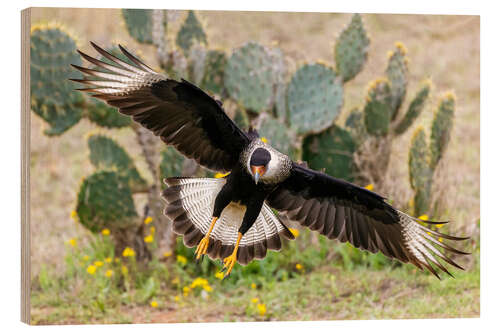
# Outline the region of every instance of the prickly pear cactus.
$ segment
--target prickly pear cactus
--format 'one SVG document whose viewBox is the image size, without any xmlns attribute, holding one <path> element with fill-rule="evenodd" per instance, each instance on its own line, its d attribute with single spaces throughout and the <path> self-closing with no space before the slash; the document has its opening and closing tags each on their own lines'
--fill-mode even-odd
<svg viewBox="0 0 500 333">
<path fill-rule="evenodd" d="M 308 162 L 309 167 L 318 170 L 324 169 L 327 174 L 350 181 L 354 180 L 354 167 L 353 155 L 356 150 L 356 143 L 349 132 L 334 124 L 327 130 L 319 134 L 307 136 L 304 140 L 303 147 L 303 159 Z"/>
<path fill-rule="evenodd" d="M 225 95 L 224 82 L 224 74 L 227 62 L 227 58 L 224 51 L 215 50 L 211 50 L 207 52 L 205 59 L 204 71 L 204 75 L 201 84 L 201 88 L 208 91 L 213 94 L 217 94 L 222 97 Z"/>
<path fill-rule="evenodd" d="M 81 60 L 76 50 L 76 41 L 62 26 L 52 25 L 39 25 L 33 27 L 31 31 L 30 54 L 30 71 L 31 109 L 48 124 L 49 128 L 43 132 L 47 135 L 60 135 L 73 126 L 82 118 L 82 105 L 84 101 L 83 95 L 74 89 L 78 86 L 68 79 L 78 77 L 77 71 L 72 68 L 70 64 L 81 65 Z"/>
<path fill-rule="evenodd" d="M 432 171 L 429 165 L 429 160 L 428 147 L 426 141 L 426 135 L 423 128 L 419 128 L 415 132 L 411 141 L 409 156 L 409 165 L 410 183 L 415 192 L 414 201 L 414 214 L 418 216 L 428 212 L 430 203 L 430 196 L 432 181 Z"/>
<path fill-rule="evenodd" d="M 288 113 L 286 101 L 287 80 L 289 68 L 286 60 L 282 51 L 278 47 L 274 47 L 269 50 L 271 56 L 272 62 L 272 66 L 274 85 L 274 112 L 277 118 L 284 122 L 284 123 L 288 123 Z"/>
<path fill-rule="evenodd" d="M 386 74 L 390 84 L 391 94 L 391 118 L 394 119 L 397 115 L 399 109 L 405 97 L 408 83 L 408 60 L 406 56 L 407 52 L 405 46 L 400 42 L 396 42 L 396 50 L 393 52 L 389 52 L 389 59 Z"/>
<path fill-rule="evenodd" d="M 94 100 L 93 103 L 89 104 L 87 108 L 87 116 L 90 121 L 102 127 L 109 128 L 120 128 L 132 125 L 132 119 L 129 117 L 121 114 L 114 108 L 99 100 Z"/>
<path fill-rule="evenodd" d="M 170 177 L 177 177 L 182 175 L 184 158 L 175 148 L 168 146 L 161 153 L 160 172 L 160 176 L 161 180 Z"/>
<path fill-rule="evenodd" d="M 153 10 L 149 9 L 122 9 L 122 13 L 125 23 L 126 28 L 130 35 L 140 43 L 153 44 Z"/>
<path fill-rule="evenodd" d="M 187 17 L 185 21 L 182 25 L 177 35 L 176 43 L 183 51 L 187 55 L 190 49 L 196 41 L 200 43 L 207 44 L 207 38 L 202 26 L 202 25 L 192 10 L 190 10 Z"/>
<path fill-rule="evenodd" d="M 87 141 L 90 152 L 90 161 L 97 170 L 108 170 L 116 172 L 120 176 L 127 180 L 128 184 L 133 191 L 139 191 L 147 189 L 147 183 L 140 175 L 132 159 L 122 147 L 117 142 L 110 138 L 99 134 L 93 134 L 88 137 Z"/>
<path fill-rule="evenodd" d="M 341 33 L 337 39 L 334 51 L 335 56 L 336 68 L 340 76 L 342 77 L 345 83 L 355 77 L 362 69 L 365 63 L 367 58 L 370 41 L 366 32 L 363 26 L 362 17 L 358 14 L 354 14 L 349 24 Z"/>
<path fill-rule="evenodd" d="M 238 107 L 235 112 L 233 119 L 233 120 L 237 126 L 241 129 L 247 131 L 250 125 L 250 123 L 249 118 L 245 110 L 241 108 Z"/>
<path fill-rule="evenodd" d="M 345 121 L 345 127 L 351 134 L 357 143 L 359 144 L 365 140 L 367 135 L 366 130 L 364 125 L 363 112 L 357 108 L 353 108 L 350 112 L 348 116 Z"/>
<path fill-rule="evenodd" d="M 455 105 L 455 97 L 453 93 L 447 93 L 440 101 L 437 109 L 435 112 L 431 130 L 430 143 L 430 165 L 432 169 L 434 169 L 442 157 L 449 143 L 453 126 L 453 121 Z"/>
<path fill-rule="evenodd" d="M 269 116 L 264 119 L 263 120 L 258 131 L 260 136 L 266 138 L 267 142 L 279 151 L 289 156 L 293 159 L 297 159 L 297 152 L 298 150 L 295 146 L 297 139 L 294 131 L 289 128 L 284 124 L 278 120 L 273 117 Z"/>
<path fill-rule="evenodd" d="M 76 210 L 79 222 L 84 226 L 93 232 L 100 232 L 103 228 L 107 228 L 112 231 L 133 226 L 136 222 L 137 215 L 131 191 L 127 183 L 116 172 L 108 171 L 99 171 L 83 179 L 77 198 Z"/>
<path fill-rule="evenodd" d="M 386 136 L 389 131 L 389 127 L 391 120 L 391 92 L 389 84 L 386 79 L 379 79 L 374 81 L 370 84 L 364 110 L 364 123 L 367 131 L 370 135 L 377 136 Z"/>
<path fill-rule="evenodd" d="M 206 59 L 207 53 L 206 49 L 199 44 L 192 46 L 189 51 L 188 62 L 188 68 L 189 78 L 192 83 L 199 85 L 203 79 L 205 74 Z"/>
<path fill-rule="evenodd" d="M 262 46 L 256 43 L 250 42 L 239 48 L 234 50 L 227 63 L 225 70 L 224 82 L 230 96 L 241 104 L 245 108 L 257 112 L 261 112 L 270 108 L 273 101 L 273 82 L 272 59 L 270 53 Z"/>
<path fill-rule="evenodd" d="M 289 110 L 289 120 L 291 127 L 295 129 L 298 135 L 302 135 L 312 133 L 318 133 L 331 126 L 340 112 L 343 102 L 343 88 L 341 79 L 332 68 L 322 64 L 317 63 L 303 65 L 294 74 L 288 86 L 287 93 L 287 102 Z"/>
<path fill-rule="evenodd" d="M 411 102 L 405 115 L 394 129 L 394 133 L 397 135 L 400 135 L 407 131 L 410 126 L 411 126 L 421 113 L 424 108 L 426 102 L 430 93 L 431 86 L 431 82 L 428 80 L 426 80 Z"/>
</svg>

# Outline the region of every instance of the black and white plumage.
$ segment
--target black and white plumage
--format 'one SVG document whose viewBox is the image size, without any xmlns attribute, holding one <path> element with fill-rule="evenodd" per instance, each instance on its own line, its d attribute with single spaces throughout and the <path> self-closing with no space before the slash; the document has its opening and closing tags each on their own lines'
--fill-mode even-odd
<svg viewBox="0 0 500 333">
<path fill-rule="evenodd" d="M 358 186 L 299 165 L 261 140 L 255 130 L 246 133 L 239 129 L 225 113 L 220 103 L 186 80 L 176 81 L 154 71 L 120 46 L 121 51 L 134 65 L 127 64 L 92 43 L 93 47 L 110 62 L 100 61 L 79 51 L 83 58 L 96 65 L 95 69 L 73 66 L 85 74 L 85 78 L 73 80 L 88 86 L 82 89 L 118 108 L 121 113 L 129 116 L 186 156 L 194 159 L 204 167 L 221 172 L 232 171 L 227 177 L 220 179 L 194 178 L 171 178 L 164 180 L 168 186 L 163 195 L 167 203 L 165 213 L 173 222 L 174 231 L 183 235 L 185 244 L 192 247 L 207 241 L 206 247 L 199 252 L 214 258 L 225 258 L 233 254 L 241 264 L 265 257 L 267 250 L 279 250 L 281 246 L 280 236 L 293 240 L 291 232 L 272 211 L 273 207 L 289 220 L 293 220 L 332 239 L 337 239 L 373 253 L 380 251 L 386 256 L 427 269 L 439 277 L 435 267 L 450 274 L 440 260 L 461 269 L 446 253 L 465 254 L 438 239 L 461 240 L 465 238 L 446 235 L 423 226 L 422 222 L 431 224 L 436 222 L 420 221 L 391 207 L 381 196 Z"/>
</svg>

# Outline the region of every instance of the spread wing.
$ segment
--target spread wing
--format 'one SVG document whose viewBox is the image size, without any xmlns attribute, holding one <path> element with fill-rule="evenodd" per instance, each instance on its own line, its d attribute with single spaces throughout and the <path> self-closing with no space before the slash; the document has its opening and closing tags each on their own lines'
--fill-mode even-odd
<svg viewBox="0 0 500 333">
<path fill-rule="evenodd" d="M 420 222 L 432 224 L 441 224 L 447 222 L 435 222 L 421 221 L 395 209 L 384 201 L 382 197 L 370 191 L 347 182 L 307 168 L 294 163 L 291 174 L 268 198 L 268 204 L 284 214 L 288 219 L 293 220 L 332 239 L 336 238 L 342 242 L 349 242 L 356 247 L 375 253 L 379 251 L 391 258 L 395 258 L 405 263 L 409 262 L 421 269 L 426 268 L 439 278 L 438 274 L 432 263 L 443 271 L 451 275 L 438 258 L 458 268 L 463 269 L 446 255 L 446 251 L 458 254 L 466 254 L 444 243 L 441 238 L 452 240 L 463 240 L 468 239 L 443 234 L 423 226 Z"/>
<path fill-rule="evenodd" d="M 159 137 L 166 143 L 174 146 L 183 154 L 189 158 L 193 158 L 202 166 L 219 171 L 230 171 L 237 162 L 241 152 L 249 142 L 247 135 L 236 126 L 231 119 L 227 116 L 219 103 L 197 87 L 184 80 L 178 81 L 167 79 L 164 75 L 158 74 L 120 46 L 121 51 L 134 65 L 129 64 L 112 55 L 95 44 L 91 43 L 94 48 L 111 63 L 107 63 L 91 57 L 82 52 L 78 51 L 84 59 L 97 66 L 97 68 L 86 68 L 72 65 L 85 74 L 84 79 L 72 79 L 87 86 L 79 90 L 95 93 L 92 96 L 105 101 L 110 105 L 119 108 L 119 112 L 132 117 L 136 121 Z"/>
</svg>

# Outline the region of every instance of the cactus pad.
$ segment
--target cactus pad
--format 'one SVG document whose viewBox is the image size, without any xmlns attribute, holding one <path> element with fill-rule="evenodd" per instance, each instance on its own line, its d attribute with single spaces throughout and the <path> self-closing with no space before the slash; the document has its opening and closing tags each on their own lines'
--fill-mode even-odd
<svg viewBox="0 0 500 333">
<path fill-rule="evenodd" d="M 241 129 L 245 131 L 248 130 L 250 123 L 248 115 L 244 109 L 237 107 L 234 114 L 233 120 L 237 126 Z"/>
<path fill-rule="evenodd" d="M 273 47 L 270 51 L 272 62 L 272 66 L 274 82 L 274 111 L 278 119 L 279 119 L 286 123 L 288 122 L 288 112 L 286 102 L 286 91 L 287 87 L 286 82 L 288 74 L 288 65 L 286 61 L 282 51 L 277 47 Z"/>
<path fill-rule="evenodd" d="M 270 53 L 262 46 L 256 43 L 247 43 L 247 44 L 235 50 L 234 51 L 228 61 L 225 70 L 225 75 L 224 80 L 226 88 L 231 97 L 240 103 L 242 106 L 255 112 L 260 112 L 271 107 L 273 100 L 273 86 L 274 80 L 272 68 L 272 59 Z"/>
<path fill-rule="evenodd" d="M 133 191 L 146 189 L 147 185 L 146 182 L 140 175 L 132 159 L 120 145 L 112 139 L 102 135 L 96 134 L 88 136 L 88 145 L 90 152 L 90 160 L 91 162 L 97 170 L 107 170 L 116 172 L 121 177 L 126 180 L 128 184 Z"/>
<path fill-rule="evenodd" d="M 101 171 L 93 174 L 83 180 L 77 198 L 77 203 L 76 210 L 79 222 L 88 229 L 93 232 L 99 232 L 104 228 L 109 228 L 111 231 L 123 228 L 127 228 L 135 224 L 137 216 L 131 190 L 126 183 L 117 173 L 109 171 Z"/>
<path fill-rule="evenodd" d="M 206 59 L 207 52 L 205 48 L 198 44 L 192 47 L 189 51 L 188 62 L 188 72 L 190 81 L 196 85 L 200 85 L 205 73 Z"/>
<path fill-rule="evenodd" d="M 224 73 L 227 62 L 227 58 L 224 51 L 215 50 L 211 50 L 207 52 L 205 59 L 204 74 L 201 84 L 202 89 L 206 90 L 213 94 L 217 94 L 222 97 L 224 93 Z"/>
<path fill-rule="evenodd" d="M 306 64 L 299 68 L 294 74 L 288 86 L 287 93 L 287 101 L 289 112 L 289 120 L 291 127 L 295 128 L 298 134 L 301 135 L 312 133 L 318 133 L 331 126 L 340 112 L 343 102 L 343 88 L 341 79 L 331 68 L 321 64 Z"/>
<path fill-rule="evenodd" d="M 370 41 L 364 28 L 361 16 L 358 14 L 354 14 L 349 24 L 341 33 L 337 39 L 334 52 L 335 56 L 336 68 L 340 76 L 342 76 L 344 82 L 348 81 L 355 77 L 362 69 L 367 58 L 369 45 Z"/>
<path fill-rule="evenodd" d="M 411 126 L 421 113 L 424 107 L 429 95 L 431 87 L 430 81 L 426 81 L 419 90 L 414 98 L 411 102 L 406 113 L 394 130 L 395 134 L 400 135 L 407 131 L 407 129 Z"/>
<path fill-rule="evenodd" d="M 207 38 L 202 26 L 200 22 L 192 10 L 190 10 L 187 17 L 185 21 L 182 25 L 178 33 L 176 40 L 177 45 L 187 54 L 190 49 L 193 45 L 195 41 L 202 43 L 207 44 Z"/>
<path fill-rule="evenodd" d="M 364 125 L 363 112 L 358 109 L 359 108 L 354 108 L 349 114 L 345 122 L 345 126 L 350 132 L 359 145 L 359 143 L 363 142 L 367 135 L 366 130 Z"/>
<path fill-rule="evenodd" d="M 303 159 L 308 162 L 309 167 L 318 170 L 324 169 L 327 174 L 350 181 L 354 181 L 354 173 L 355 167 L 353 159 L 353 155 L 356 149 L 356 144 L 349 132 L 335 125 L 333 125 L 327 130 L 319 134 L 308 136 L 304 139 L 303 146 Z"/>
<path fill-rule="evenodd" d="M 392 118 L 393 120 L 397 115 L 398 111 L 405 97 L 408 83 L 408 61 L 406 57 L 406 49 L 402 43 L 396 43 L 396 52 L 389 52 L 389 59 L 386 74 L 390 84 L 391 90 L 391 96 Z"/>
<path fill-rule="evenodd" d="M 430 142 L 430 165 L 432 169 L 434 169 L 443 155 L 449 143 L 451 135 L 451 131 L 453 126 L 453 121 L 455 105 L 455 96 L 451 93 L 447 93 L 440 101 L 432 122 Z"/>
<path fill-rule="evenodd" d="M 160 173 L 161 180 L 170 177 L 178 177 L 182 175 L 183 167 L 183 163 L 185 159 L 183 155 L 182 155 L 173 147 L 168 146 L 161 152 Z"/>
<path fill-rule="evenodd" d="M 416 194 L 414 198 L 414 212 L 417 216 L 428 212 L 430 201 L 430 193 L 432 181 L 432 171 L 429 166 L 429 162 L 428 149 L 426 141 L 426 135 L 424 129 L 419 127 L 415 132 L 411 141 L 409 156 L 409 169 L 410 183 Z"/>
<path fill-rule="evenodd" d="M 294 131 L 287 127 L 280 121 L 272 117 L 266 117 L 262 122 L 260 127 L 258 131 L 260 136 L 266 138 L 268 143 L 279 151 L 289 156 L 293 159 L 296 157 L 298 149 L 297 150 L 295 146 L 297 142 Z"/>
<path fill-rule="evenodd" d="M 122 13 L 125 23 L 127 30 L 131 36 L 135 39 L 140 43 L 153 44 L 153 9 L 122 9 Z M 166 19 L 165 22 L 166 25 Z"/>
<path fill-rule="evenodd" d="M 120 128 L 132 125 L 132 118 L 124 115 L 120 114 L 116 108 L 110 106 L 100 100 L 96 100 L 88 106 L 87 112 L 87 116 L 90 121 L 102 127 L 109 128 Z"/>
<path fill-rule="evenodd" d="M 391 122 L 391 93 L 389 84 L 386 79 L 379 79 L 372 82 L 368 90 L 368 94 L 364 110 L 364 123 L 368 134 L 376 136 L 384 136 L 388 134 L 390 122 Z"/>
<path fill-rule="evenodd" d="M 30 69 L 31 109 L 46 122 L 50 127 L 43 132 L 47 135 L 59 135 L 78 123 L 82 116 L 81 106 L 85 97 L 79 92 L 74 90 L 78 86 L 68 79 L 78 77 L 78 72 L 72 68 L 70 64 L 81 65 L 81 60 L 76 50 L 76 41 L 60 26 L 34 26 L 31 33 L 30 58 Z"/>
</svg>

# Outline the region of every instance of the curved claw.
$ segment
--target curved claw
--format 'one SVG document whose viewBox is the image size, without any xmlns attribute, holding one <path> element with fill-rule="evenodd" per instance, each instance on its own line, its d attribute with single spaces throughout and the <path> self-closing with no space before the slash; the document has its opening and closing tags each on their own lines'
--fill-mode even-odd
<svg viewBox="0 0 500 333">
<path fill-rule="evenodd" d="M 196 260 L 198 260 L 204 256 L 207 252 L 208 247 L 209 243 L 209 237 L 206 236 L 202 238 L 202 239 L 198 245 L 195 252 L 196 258 Z"/>
</svg>

